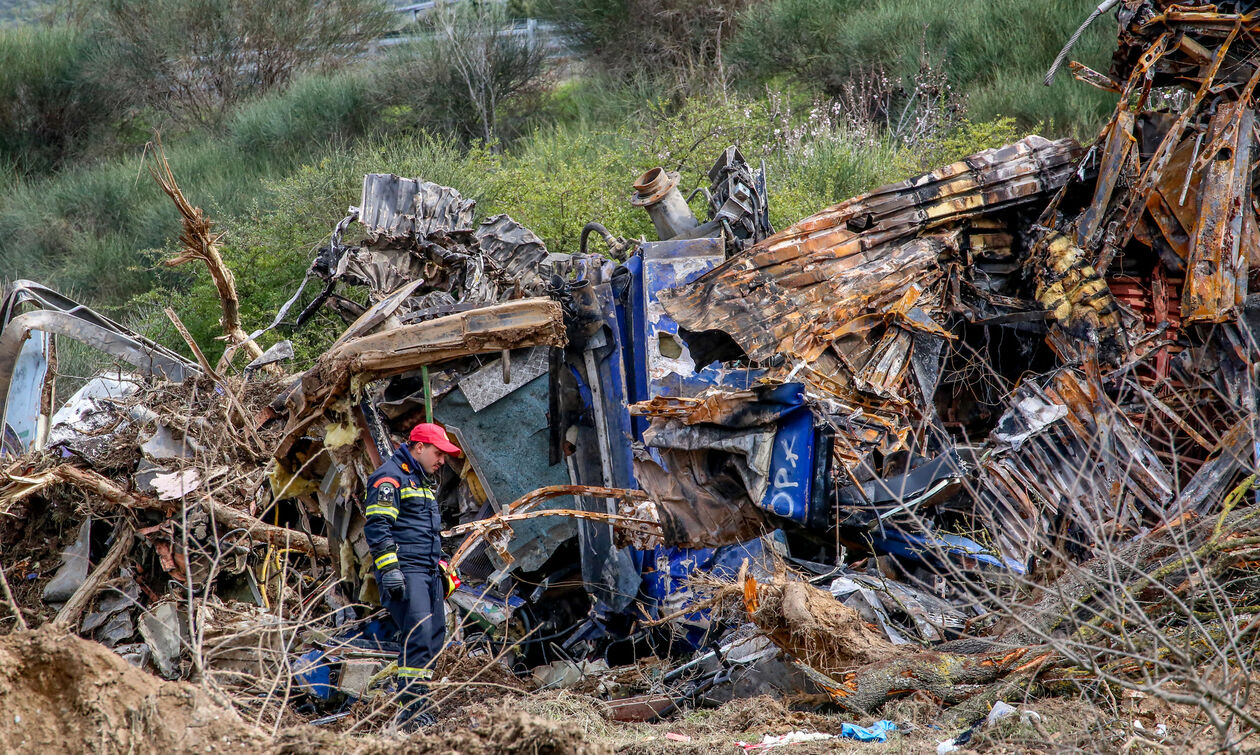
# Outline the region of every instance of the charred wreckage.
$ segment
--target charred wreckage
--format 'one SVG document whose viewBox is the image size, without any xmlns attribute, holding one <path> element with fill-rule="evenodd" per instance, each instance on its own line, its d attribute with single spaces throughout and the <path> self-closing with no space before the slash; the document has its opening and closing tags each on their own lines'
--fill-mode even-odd
<svg viewBox="0 0 1260 755">
<path fill-rule="evenodd" d="M 393 650 L 362 533 L 364 480 L 416 421 L 437 421 L 467 454 L 444 470 L 439 492 L 447 545 L 464 583 L 448 600 L 452 643 L 486 647 L 546 687 L 653 655 L 675 661 L 650 690 L 608 703 L 613 718 L 645 721 L 699 701 L 755 693 L 814 694 L 857 714 L 918 690 L 954 706 L 1005 679 L 1034 677 L 1046 688 L 1073 680 L 1074 659 L 1047 637 L 1107 622 L 1101 593 L 1075 578 L 1109 555 L 1133 566 L 1116 581 L 1139 592 L 1158 580 L 1183 597 L 1223 574 L 1234 575 L 1239 605 L 1260 606 L 1249 505 L 1260 442 L 1255 408 L 1260 302 L 1248 289 L 1260 266 L 1255 146 L 1260 17 L 1247 3 L 1187 4 L 1120 2 L 1120 45 L 1107 74 L 1073 63 L 1076 78 L 1117 93 L 1116 112 L 1092 146 L 1032 136 L 830 207 L 777 233 L 770 227 L 765 176 L 730 147 L 711 168 L 707 220 L 696 219 L 671 174 L 658 167 L 637 179 L 631 201 L 651 214 L 659 241 L 627 241 L 592 222 L 577 254 L 551 254 L 537 236 L 505 215 L 474 222 L 474 203 L 450 188 L 390 175 L 367 175 L 358 207 L 337 227 L 303 282 L 323 285 L 289 326 L 331 307 L 350 325 L 305 373 L 285 375 L 286 342 L 259 351 L 240 378 L 183 357 L 36 283 L 16 282 L 0 310 L 0 416 L 5 417 L 0 526 L 7 603 L 55 620 L 170 678 L 198 673 L 249 696 L 285 669 L 295 682 L 290 699 L 328 716 L 381 688 Z M 130 363 L 128 371 L 97 376 L 53 412 L 54 335 L 78 340 Z M 80 490 L 63 557 L 32 550 L 56 499 Z M 1187 543 L 1201 562 L 1181 564 L 1167 538 Z M 1152 615 L 1176 616 L 1170 602 L 1152 598 Z M 253 342 L 236 328 L 229 352 Z"/>
</svg>

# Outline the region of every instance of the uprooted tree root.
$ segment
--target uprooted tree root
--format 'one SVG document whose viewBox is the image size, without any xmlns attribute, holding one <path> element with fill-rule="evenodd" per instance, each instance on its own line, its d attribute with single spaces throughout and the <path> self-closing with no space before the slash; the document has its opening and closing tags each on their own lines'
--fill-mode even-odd
<svg viewBox="0 0 1260 755">
<path fill-rule="evenodd" d="M 828 675 L 842 672 L 850 668 L 878 663 L 901 654 L 898 648 L 886 639 L 883 634 L 868 627 L 856 610 L 842 604 L 829 594 L 804 582 L 784 579 L 759 584 L 751 576 L 746 578 L 743 596 L 753 622 L 769 635 L 778 646 L 811 668 Z"/>
<path fill-rule="evenodd" d="M 892 700 L 917 691 L 923 691 L 947 706 L 960 703 L 980 693 L 979 685 L 991 685 L 1014 673 L 1044 661 L 1045 653 L 1033 648 L 976 654 L 930 651 L 918 652 L 890 643 L 881 632 L 867 625 L 858 612 L 838 602 L 832 595 L 783 571 L 764 582 L 743 573 L 742 581 L 717 589 L 712 599 L 716 605 L 728 610 L 733 606 L 744 609 L 761 632 L 800 664 L 810 678 L 830 696 L 833 702 L 855 713 L 870 714 Z"/>
</svg>

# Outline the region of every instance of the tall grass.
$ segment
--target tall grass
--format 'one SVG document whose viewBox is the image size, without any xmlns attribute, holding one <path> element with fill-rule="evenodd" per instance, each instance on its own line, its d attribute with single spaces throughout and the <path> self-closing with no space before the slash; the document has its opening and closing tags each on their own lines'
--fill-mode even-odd
<svg viewBox="0 0 1260 755">
<path fill-rule="evenodd" d="M 1063 0 L 1057 3 L 1014 0 L 774 0 L 754 6 L 743 17 L 739 34 L 728 49 L 728 60 L 752 80 L 764 80 L 783 73 L 838 94 L 849 82 L 883 71 L 896 80 L 911 80 L 924 60 L 945 71 L 952 86 L 966 98 L 969 116 L 977 121 L 1011 115 L 1026 129 L 1040 123 L 1056 132 L 1090 137 L 1110 111 L 1114 98 L 1061 75 L 1051 88 L 1042 87 L 1039 81 L 1065 41 L 1096 4 L 1090 0 Z M 1109 15 L 1098 19 L 1073 50 L 1073 58 L 1105 72 L 1115 41 L 1115 22 Z"/>
<path fill-rule="evenodd" d="M 179 232 L 178 218 L 171 204 L 148 176 L 144 151 L 137 149 L 129 154 L 92 165 L 76 166 L 50 177 L 15 180 L 0 199 L 0 270 L 6 278 L 31 277 L 102 306 L 118 305 L 156 285 L 171 285 L 185 274 L 165 271 L 157 265 L 161 249 L 171 244 Z M 249 212 L 266 193 L 264 181 L 287 175 L 307 160 L 314 159 L 369 127 L 370 108 L 357 71 L 304 78 L 286 91 L 257 100 L 241 110 L 228 125 L 225 135 L 185 134 L 166 144 L 171 165 L 192 201 L 218 220 Z"/>
<path fill-rule="evenodd" d="M 18 175 L 28 175 L 54 169 L 78 154 L 87 143 L 111 125 L 118 113 L 116 105 L 94 79 L 98 45 L 78 30 L 62 26 L 24 26 L 0 27 L 0 164 Z"/>
</svg>

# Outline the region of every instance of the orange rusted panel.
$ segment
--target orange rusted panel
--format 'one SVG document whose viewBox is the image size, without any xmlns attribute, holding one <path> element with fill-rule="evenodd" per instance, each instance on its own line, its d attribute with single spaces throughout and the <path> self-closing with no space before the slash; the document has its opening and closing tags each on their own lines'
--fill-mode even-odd
<svg viewBox="0 0 1260 755">
<path fill-rule="evenodd" d="M 1244 214 L 1252 212 L 1250 186 L 1254 114 L 1251 109 L 1234 102 L 1221 102 L 1212 119 L 1210 153 L 1204 155 L 1207 161 L 1200 189 L 1199 220 L 1192 239 L 1185 286 L 1182 297 L 1182 317 L 1188 323 L 1218 323 L 1234 319 L 1247 291 L 1247 260 L 1242 248 Z"/>
</svg>

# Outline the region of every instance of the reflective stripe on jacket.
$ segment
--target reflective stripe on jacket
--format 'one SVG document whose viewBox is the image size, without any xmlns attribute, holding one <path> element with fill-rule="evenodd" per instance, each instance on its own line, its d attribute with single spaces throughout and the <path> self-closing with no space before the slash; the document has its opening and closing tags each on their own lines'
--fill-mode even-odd
<svg viewBox="0 0 1260 755">
<path fill-rule="evenodd" d="M 380 570 L 404 566 L 435 568 L 441 552 L 441 520 L 432 481 L 412 457 L 404 443 L 369 478 L 364 512 L 367 519 L 364 531 L 376 568 Z"/>
</svg>

